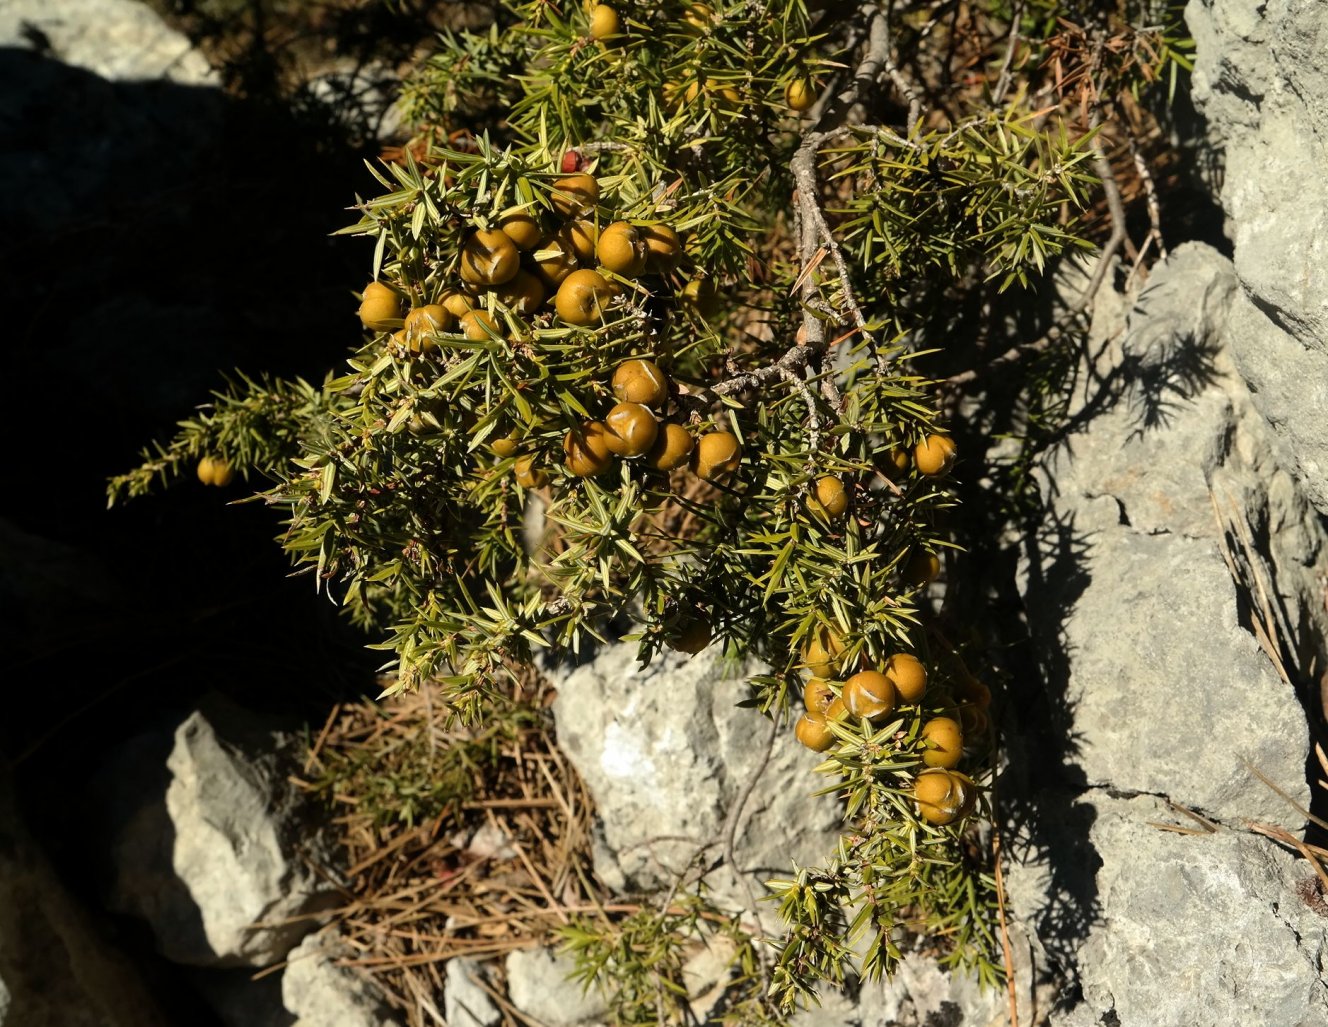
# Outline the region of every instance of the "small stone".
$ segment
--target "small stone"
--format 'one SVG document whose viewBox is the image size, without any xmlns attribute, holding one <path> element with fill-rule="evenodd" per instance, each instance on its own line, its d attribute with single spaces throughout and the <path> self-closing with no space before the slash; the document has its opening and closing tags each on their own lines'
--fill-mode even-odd
<svg viewBox="0 0 1328 1027">
<path fill-rule="evenodd" d="M 449 1027 L 496 1027 L 502 1020 L 501 1012 L 480 982 L 487 978 L 479 961 L 463 958 L 454 958 L 446 963 L 446 982 L 444 994 L 444 1014 Z"/>
<path fill-rule="evenodd" d="M 390 1015 L 381 993 L 367 976 L 350 967 L 337 965 L 336 960 L 349 954 L 350 950 L 339 938 L 333 928 L 309 936 L 290 953 L 281 986 L 282 1001 L 287 1011 L 296 1017 L 295 1027 L 396 1027 L 402 1022 Z"/>
<path fill-rule="evenodd" d="M 551 1027 L 576 1027 L 600 1023 L 608 1007 L 593 985 L 587 992 L 577 981 L 567 979 L 576 967 L 573 958 L 542 948 L 512 951 L 506 959 L 506 968 L 509 999 L 519 1011 Z"/>
</svg>

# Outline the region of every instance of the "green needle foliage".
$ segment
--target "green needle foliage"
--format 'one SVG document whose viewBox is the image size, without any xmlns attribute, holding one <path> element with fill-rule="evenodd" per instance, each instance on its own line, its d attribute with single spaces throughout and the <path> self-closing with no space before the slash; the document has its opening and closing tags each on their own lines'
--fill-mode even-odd
<svg viewBox="0 0 1328 1027">
<path fill-rule="evenodd" d="M 632 621 L 642 661 L 668 646 L 691 652 L 708 642 L 769 664 L 752 683 L 751 706 L 777 718 L 799 704 L 816 643 L 828 647 L 831 695 L 859 669 L 883 669 L 895 653 L 917 653 L 931 674 L 926 694 L 874 723 L 851 715 L 823 726 L 834 736 L 821 769 L 845 803 L 845 839 L 826 863 L 770 885 L 789 934 L 765 956 L 743 931 L 735 977 L 752 985 L 731 1019 L 771 1023 L 826 982 L 890 972 L 911 938 L 927 936 L 940 958 L 998 980 L 990 865 L 979 833 L 992 746 L 982 690 L 950 651 L 928 652 L 924 595 L 951 543 L 939 520 L 952 501 L 944 467 L 918 466 L 914 450 L 943 433 L 930 382 L 914 367 L 940 311 L 967 282 L 1027 286 L 1061 253 L 1084 246 L 1075 222 L 1092 189 L 1093 132 L 1056 104 L 1035 109 L 1025 89 L 991 90 L 1010 14 L 997 5 L 973 15 L 985 49 L 974 58 L 929 4 L 813 5 L 804 0 L 654 1 L 620 6 L 618 32 L 596 40 L 581 2 L 546 0 L 510 6 L 488 32 L 450 34 L 405 86 L 405 110 L 420 130 L 399 161 L 372 167 L 382 192 L 356 203 L 358 218 L 344 233 L 372 242 L 365 304 L 365 331 L 344 366 L 320 384 L 241 378 L 109 488 L 113 503 L 187 476 L 201 457 L 216 456 L 270 483 L 260 498 L 284 511 L 283 548 L 391 652 L 392 691 L 431 687 L 465 719 L 481 720 L 518 668 L 540 650 L 576 654 Z M 566 934 L 586 977 L 609 989 L 622 1022 L 644 1022 L 679 1003 L 682 939 L 721 915 L 685 893 L 658 912 L 578 922 Z M 690 470 L 596 452 L 594 441 L 615 404 L 614 375 L 627 361 L 646 359 L 662 370 L 668 391 L 647 400 L 658 431 L 681 429 L 695 449 Z M 964 724 L 963 802 L 946 823 L 927 823 L 913 794 L 926 751 L 922 725 L 940 715 Z M 576 230 L 605 237 L 616 222 L 665 243 L 641 266 L 574 249 Z M 1048 54 L 1057 47 L 1043 2 L 1017 5 L 1031 42 Z M 587 316 L 563 306 L 570 268 L 599 279 Z M 993 67 L 979 87 L 962 87 L 946 60 Z M 499 236 L 517 218 L 534 227 L 520 258 Z M 843 510 L 817 499 L 827 480 L 844 490 Z M 568 175 L 592 175 L 598 195 L 576 194 Z M 731 447 L 729 463 L 709 468 L 710 446 Z M 1169 41 L 1162 61 L 1183 59 Z"/>
</svg>

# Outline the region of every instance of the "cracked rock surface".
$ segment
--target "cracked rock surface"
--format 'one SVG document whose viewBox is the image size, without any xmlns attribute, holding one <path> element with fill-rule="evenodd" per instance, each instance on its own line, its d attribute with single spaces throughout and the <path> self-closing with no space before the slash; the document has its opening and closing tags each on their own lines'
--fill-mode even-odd
<svg viewBox="0 0 1328 1027">
<path fill-rule="evenodd" d="M 1308 804 L 1308 685 L 1296 671 L 1322 650 L 1326 627 L 1321 585 L 1328 567 L 1325 528 L 1237 369 L 1232 344 L 1249 306 L 1231 262 L 1207 246 L 1187 243 L 1156 268 L 1137 297 L 1100 293 L 1070 439 L 1048 460 L 1043 481 L 1045 520 L 1024 541 L 1020 583 L 1043 680 L 1051 734 L 1065 749 L 1052 755 L 1027 737 L 1014 738 L 1007 784 L 1018 800 L 1009 888 L 1013 906 L 1032 937 L 1037 965 L 1066 970 L 1065 995 L 1083 998 L 1046 1013 L 1056 1024 L 1148 1024 L 1315 1023 L 1328 1019 L 1328 992 L 1321 960 L 1326 928 L 1308 868 L 1246 828 L 1251 820 L 1300 830 L 1303 818 L 1252 772 L 1255 767 L 1302 805 Z M 1255 636 L 1252 620 L 1261 604 L 1270 611 L 1287 650 L 1285 678 Z M 1175 813 L 1168 800 L 1214 820 L 1212 832 Z M 1197 834 L 1178 834 L 1152 825 L 1176 822 Z"/>
</svg>

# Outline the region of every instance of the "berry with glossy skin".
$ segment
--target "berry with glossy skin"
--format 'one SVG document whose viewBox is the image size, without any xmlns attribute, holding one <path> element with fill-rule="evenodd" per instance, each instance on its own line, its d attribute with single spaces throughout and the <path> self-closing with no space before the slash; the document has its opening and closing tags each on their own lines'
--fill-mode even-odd
<svg viewBox="0 0 1328 1027">
<path fill-rule="evenodd" d="M 584 264 L 591 264 L 595 259 L 599 232 L 596 224 L 585 220 L 571 220 L 560 229 L 557 237 L 566 252 L 576 260 Z"/>
<path fill-rule="evenodd" d="M 836 697 L 831 702 L 825 711 L 825 716 L 828 721 L 842 721 L 847 719 L 850 714 L 848 709 L 842 697 Z"/>
<path fill-rule="evenodd" d="M 957 766 L 962 757 L 963 747 L 963 734 L 959 722 L 949 717 L 940 716 L 930 719 L 922 726 L 921 737 L 926 746 L 922 755 L 923 761 L 927 766 L 949 769 Z"/>
<path fill-rule="evenodd" d="M 598 4 L 591 10 L 589 33 L 594 40 L 604 40 L 621 34 L 621 20 L 616 10 L 606 4 Z"/>
<path fill-rule="evenodd" d="M 594 177 L 585 173 L 578 173 L 558 179 L 554 184 L 550 196 L 550 200 L 556 212 L 564 218 L 573 218 L 594 207 L 599 199 L 599 185 Z"/>
<path fill-rule="evenodd" d="M 906 583 L 916 586 L 922 586 L 935 581 L 939 576 L 941 568 L 939 556 L 918 547 L 910 551 L 902 569 L 902 575 Z"/>
<path fill-rule="evenodd" d="M 410 309 L 404 321 L 405 346 L 412 353 L 430 352 L 438 346 L 432 336 L 436 333 L 450 331 L 456 321 L 451 313 L 438 303 Z"/>
<path fill-rule="evenodd" d="M 644 458 L 646 464 L 657 471 L 668 472 L 687 463 L 696 443 L 692 436 L 683 426 L 671 423 L 666 423 L 659 426 L 655 442 Z"/>
<path fill-rule="evenodd" d="M 503 216 L 499 222 L 499 227 L 521 251 L 530 251 L 538 245 L 543 237 L 543 231 L 538 218 L 526 210 Z"/>
<path fill-rule="evenodd" d="M 662 407 L 667 400 L 669 392 L 669 379 L 653 361 L 643 358 L 633 358 L 622 363 L 614 371 L 610 384 L 614 394 L 620 401 L 640 404 L 657 409 Z"/>
<path fill-rule="evenodd" d="M 604 310 L 614 293 L 608 281 L 596 271 L 584 269 L 570 273 L 560 284 L 555 299 L 555 309 L 560 319 L 573 326 L 586 326 L 599 323 L 602 319 Z"/>
<path fill-rule="evenodd" d="M 806 667 L 815 677 L 834 678 L 845 646 L 843 640 L 833 629 L 822 625 L 815 630 L 811 638 L 804 646 L 802 666 Z"/>
<path fill-rule="evenodd" d="M 600 421 L 585 422 L 579 428 L 567 432 L 564 439 L 565 465 L 569 473 L 577 477 L 593 477 L 604 473 L 612 467 L 613 457 L 607 445 L 605 427 Z"/>
<path fill-rule="evenodd" d="M 560 238 L 545 240 L 534 254 L 534 272 L 550 293 L 556 293 L 558 287 L 578 266 L 576 257 L 569 243 Z"/>
<path fill-rule="evenodd" d="M 627 277 L 636 277 L 644 271 L 648 252 L 645 238 L 638 228 L 626 222 L 620 221 L 611 224 L 600 232 L 596 248 L 596 254 L 600 263 L 611 272 Z"/>
<path fill-rule="evenodd" d="M 681 294 L 681 301 L 684 307 L 691 309 L 705 317 L 709 317 L 718 311 L 718 291 L 712 278 L 695 278 L 686 284 Z"/>
<path fill-rule="evenodd" d="M 490 451 L 496 456 L 502 459 L 506 459 L 516 454 L 520 447 L 519 441 L 513 436 L 509 435 L 505 437 L 496 439 L 489 444 Z"/>
<path fill-rule="evenodd" d="M 692 457 L 692 470 L 697 476 L 709 481 L 721 481 L 729 477 L 738 469 L 742 457 L 741 446 L 736 436 L 726 431 L 714 431 L 702 436 L 698 441 Z"/>
<path fill-rule="evenodd" d="M 674 632 L 666 638 L 666 642 L 673 650 L 695 655 L 707 647 L 712 639 L 712 629 L 710 623 L 700 616 L 685 617 Z"/>
<path fill-rule="evenodd" d="M 659 427 L 654 415 L 644 406 L 636 403 L 619 403 L 613 407 L 605 417 L 605 441 L 611 452 L 618 456 L 629 459 L 641 456 L 650 450 L 657 438 Z"/>
<path fill-rule="evenodd" d="M 956 447 L 953 439 L 945 435 L 935 434 L 929 436 L 914 448 L 914 462 L 920 473 L 926 476 L 942 476 L 950 470 L 956 458 Z"/>
<path fill-rule="evenodd" d="M 878 671 L 868 670 L 853 675 L 844 684 L 842 696 L 849 711 L 860 718 L 876 721 L 890 714 L 897 705 L 898 697 L 894 687 L 886 676 Z"/>
<path fill-rule="evenodd" d="M 896 481 L 907 475 L 912 465 L 912 457 L 909 451 L 900 447 L 892 447 L 885 453 L 883 463 L 883 472 L 888 479 Z"/>
<path fill-rule="evenodd" d="M 917 657 L 907 653 L 896 653 L 889 658 L 884 669 L 884 673 L 894 686 L 902 701 L 911 703 L 919 701 L 925 693 L 929 676 L 925 667 Z"/>
<path fill-rule="evenodd" d="M 471 341 L 490 341 L 496 337 L 501 338 L 502 334 L 499 324 L 493 315 L 482 309 L 472 309 L 461 318 L 459 327 L 463 335 Z"/>
<path fill-rule="evenodd" d="M 534 466 L 535 457 L 531 455 L 525 455 L 516 460 L 513 467 L 515 479 L 520 486 L 527 489 L 536 489 L 541 488 L 548 484 L 549 479 L 547 473 L 542 469 Z"/>
<path fill-rule="evenodd" d="M 389 331 L 401 317 L 402 297 L 386 285 L 376 281 L 368 284 L 363 291 L 361 304 L 359 308 L 359 316 L 364 326 L 375 331 Z"/>
<path fill-rule="evenodd" d="M 674 229 L 667 224 L 657 223 L 643 227 L 641 231 L 645 241 L 648 253 L 647 265 L 656 270 L 665 271 L 672 268 L 681 254 L 682 246 L 680 238 Z"/>
<path fill-rule="evenodd" d="M 946 825 L 966 815 L 966 810 L 971 810 L 975 798 L 974 789 L 968 779 L 951 771 L 937 768 L 924 771 L 916 777 L 914 789 L 914 797 L 920 816 L 929 823 L 939 826 Z"/>
<path fill-rule="evenodd" d="M 483 287 L 489 287 L 509 282 L 520 270 L 520 254 L 515 243 L 505 232 L 496 230 L 475 230 L 462 246 L 460 265 L 460 277 L 466 284 Z"/>
<path fill-rule="evenodd" d="M 814 676 L 805 684 L 803 692 L 804 707 L 807 712 L 824 714 L 836 697 L 833 691 L 825 680 Z"/>
<path fill-rule="evenodd" d="M 808 506 L 812 513 L 828 521 L 837 520 L 845 514 L 849 504 L 849 496 L 841 479 L 835 476 L 826 475 L 817 480 L 808 501 Z"/>
<path fill-rule="evenodd" d="M 785 91 L 785 100 L 789 107 L 795 111 L 801 113 L 811 108 L 816 100 L 816 94 L 812 82 L 805 78 L 798 78 L 789 83 Z"/>
<path fill-rule="evenodd" d="M 447 290 L 440 299 L 440 303 L 455 319 L 459 320 L 476 307 L 475 298 L 459 290 Z"/>
<path fill-rule="evenodd" d="M 493 292 L 500 302 L 517 313 L 528 316 L 537 312 L 545 300 L 546 294 L 544 286 L 536 275 L 523 269 L 518 271 L 511 281 L 496 287 Z"/>
<path fill-rule="evenodd" d="M 197 465 L 196 473 L 199 481 L 204 485 L 216 487 L 224 487 L 230 484 L 234 477 L 234 469 L 228 461 L 220 457 L 204 456 Z"/>
<path fill-rule="evenodd" d="M 711 7 L 706 3 L 690 3 L 683 13 L 683 28 L 691 34 L 701 34 L 709 30 L 714 20 L 714 13 Z"/>
<path fill-rule="evenodd" d="M 818 713 L 806 712 L 798 720 L 795 727 L 795 734 L 798 741 L 811 750 L 817 752 L 824 752 L 834 744 L 835 739 L 827 724 L 826 718 Z"/>
</svg>

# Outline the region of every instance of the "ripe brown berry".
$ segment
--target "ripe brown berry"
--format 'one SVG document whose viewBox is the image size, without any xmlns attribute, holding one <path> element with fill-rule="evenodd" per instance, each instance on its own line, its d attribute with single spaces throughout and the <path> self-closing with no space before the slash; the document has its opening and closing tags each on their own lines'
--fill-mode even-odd
<svg viewBox="0 0 1328 1027">
<path fill-rule="evenodd" d="M 457 321 L 476 306 L 475 298 L 460 290 L 447 290 L 440 299 L 440 303 Z"/>
<path fill-rule="evenodd" d="M 700 615 L 683 617 L 673 632 L 666 638 L 666 642 L 672 649 L 692 655 L 696 655 L 709 645 L 712 638 L 712 629 L 710 623 Z"/>
<path fill-rule="evenodd" d="M 894 687 L 886 676 L 878 671 L 868 670 L 853 675 L 844 684 L 842 696 L 849 711 L 860 718 L 876 721 L 890 714 L 897 705 L 898 697 Z"/>
<path fill-rule="evenodd" d="M 919 547 L 914 547 L 909 553 L 902 568 L 902 576 L 906 583 L 915 586 L 921 586 L 929 584 L 938 578 L 941 570 L 941 563 L 938 556 Z"/>
<path fill-rule="evenodd" d="M 489 449 L 493 454 L 501 459 L 506 459 L 516 454 L 520 447 L 519 441 L 512 435 L 496 439 L 489 443 Z"/>
<path fill-rule="evenodd" d="M 559 317 L 566 323 L 576 326 L 585 326 L 598 323 L 602 320 L 604 310 L 613 294 L 609 282 L 596 271 L 585 269 L 571 272 L 560 284 L 555 299 L 555 308 Z"/>
<path fill-rule="evenodd" d="M 621 20 L 616 10 L 605 4 L 598 4 L 591 10 L 589 32 L 591 38 L 602 41 L 621 34 Z"/>
<path fill-rule="evenodd" d="M 662 408 L 669 394 L 669 379 L 652 360 L 641 358 L 633 358 L 622 363 L 615 370 L 610 383 L 615 396 L 621 401 L 640 404 L 657 409 Z"/>
<path fill-rule="evenodd" d="M 941 476 L 950 470 L 956 458 L 956 447 L 953 439 L 946 435 L 934 434 L 929 436 L 914 448 L 914 461 L 920 473 L 927 476 Z"/>
<path fill-rule="evenodd" d="M 520 268 L 520 254 L 513 240 L 501 230 L 475 230 L 461 247 L 460 278 L 467 284 L 483 287 L 490 287 L 508 282 L 515 276 Z"/>
<path fill-rule="evenodd" d="M 395 327 L 395 322 L 401 318 L 401 309 L 402 299 L 396 292 L 386 285 L 376 281 L 368 284 L 363 291 L 359 314 L 360 319 L 365 327 L 375 331 L 387 331 Z"/>
<path fill-rule="evenodd" d="M 825 680 L 814 676 L 805 684 L 803 692 L 804 707 L 807 712 L 819 713 L 823 714 L 836 697 L 833 691 Z"/>
<path fill-rule="evenodd" d="M 887 661 L 884 672 L 894 686 L 902 701 L 911 703 L 919 701 L 925 693 L 928 680 L 927 670 L 918 658 L 909 653 L 898 653 L 891 656 Z"/>
<path fill-rule="evenodd" d="M 629 459 L 641 456 L 650 450 L 657 438 L 659 427 L 654 415 L 644 406 L 636 403 L 619 403 L 613 407 L 605 417 L 605 441 L 611 452 L 618 456 Z"/>
<path fill-rule="evenodd" d="M 648 252 L 645 238 L 637 227 L 626 222 L 620 221 L 611 224 L 600 232 L 596 248 L 596 254 L 600 263 L 611 272 L 627 277 L 636 277 L 644 271 Z"/>
<path fill-rule="evenodd" d="M 538 218 L 527 210 L 522 210 L 502 217 L 499 221 L 499 227 L 521 251 L 530 251 L 538 245 L 543 237 L 543 231 Z"/>
<path fill-rule="evenodd" d="M 838 633 L 828 626 L 820 625 L 814 632 L 810 640 L 805 644 L 803 652 L 803 664 L 815 677 L 830 678 L 835 677 L 845 645 Z"/>
<path fill-rule="evenodd" d="M 404 323 L 405 346 L 407 350 L 413 353 L 427 353 L 435 349 L 437 344 L 433 337 L 436 333 L 449 331 L 453 327 L 455 320 L 452 314 L 439 304 L 428 304 L 422 307 L 412 308 L 407 314 Z"/>
<path fill-rule="evenodd" d="M 798 741 L 811 750 L 817 752 L 824 752 L 834 744 L 835 738 L 828 726 L 826 719 L 822 714 L 806 712 L 798 720 L 795 727 L 795 735 Z"/>
<path fill-rule="evenodd" d="M 991 698 L 991 690 L 986 684 L 965 671 L 957 680 L 954 685 L 954 696 L 962 702 L 972 704 L 984 710 L 990 708 Z"/>
<path fill-rule="evenodd" d="M 591 421 L 567 432 L 564 439 L 565 465 L 569 473 L 577 477 L 593 477 L 604 473 L 610 469 L 613 463 L 613 458 L 607 444 L 604 424 L 597 421 Z"/>
<path fill-rule="evenodd" d="M 566 252 L 576 260 L 584 264 L 591 264 L 595 259 L 599 232 L 597 226 L 592 222 L 584 220 L 571 220 L 560 229 L 557 237 Z"/>
<path fill-rule="evenodd" d="M 465 338 L 472 341 L 491 341 L 496 338 L 501 338 L 502 332 L 496 319 L 487 311 L 480 309 L 471 309 L 460 320 L 460 329 Z"/>
<path fill-rule="evenodd" d="M 656 270 L 667 271 L 673 267 L 681 253 L 682 247 L 680 238 L 673 228 L 663 222 L 645 226 L 642 230 L 648 253 L 647 265 Z"/>
<path fill-rule="evenodd" d="M 546 295 L 544 286 L 536 275 L 523 269 L 518 271 L 511 281 L 496 287 L 493 292 L 500 302 L 518 314 L 528 316 L 537 312 L 543 303 Z"/>
<path fill-rule="evenodd" d="M 216 487 L 224 487 L 230 484 L 234 477 L 234 469 L 228 461 L 220 457 L 204 456 L 197 465 L 196 473 L 199 481 L 204 485 Z"/>
<path fill-rule="evenodd" d="M 825 716 L 828 721 L 844 721 L 850 714 L 842 696 L 833 699 L 825 711 Z"/>
<path fill-rule="evenodd" d="M 544 240 L 534 255 L 534 271 L 549 293 L 556 293 L 558 286 L 578 267 L 577 260 L 570 246 L 560 238 Z"/>
<path fill-rule="evenodd" d="M 941 716 L 930 719 L 922 726 L 921 737 L 926 746 L 922 755 L 923 761 L 927 766 L 950 769 L 958 765 L 962 757 L 963 747 L 963 733 L 959 723 L 950 717 Z"/>
<path fill-rule="evenodd" d="M 697 2 L 689 4 L 683 14 L 683 28 L 690 34 L 701 34 L 708 31 L 714 19 L 714 13 L 711 7 L 704 3 Z"/>
<path fill-rule="evenodd" d="M 672 423 L 660 424 L 654 444 L 645 456 L 645 464 L 658 471 L 667 472 L 681 466 L 687 462 L 695 446 L 694 438 L 683 426 Z"/>
<path fill-rule="evenodd" d="M 789 83 L 785 91 L 785 100 L 789 107 L 795 111 L 800 113 L 809 109 L 814 105 L 816 98 L 815 90 L 810 80 L 806 78 L 797 78 Z"/>
<path fill-rule="evenodd" d="M 741 459 L 741 446 L 736 436 L 726 431 L 714 431 L 702 436 L 698 441 L 692 457 L 692 470 L 697 476 L 709 481 L 721 481 L 728 478 L 738 469 Z"/>
<path fill-rule="evenodd" d="M 812 513 L 828 521 L 837 520 L 846 513 L 849 503 L 849 496 L 840 477 L 826 475 L 817 480 L 808 501 L 808 506 Z"/>
<path fill-rule="evenodd" d="M 535 457 L 531 455 L 525 455 L 516 460 L 513 467 L 515 479 L 520 486 L 526 489 L 536 489 L 541 488 L 548 484 L 548 474 L 542 469 L 534 466 Z"/>
<path fill-rule="evenodd" d="M 573 218 L 591 209 L 597 204 L 599 197 L 599 185 L 594 177 L 585 173 L 578 173 L 558 179 L 554 184 L 550 196 L 550 200 L 556 212 L 564 218 Z"/>
<path fill-rule="evenodd" d="M 718 311 L 718 291 L 713 279 L 707 277 L 693 279 L 686 284 L 681 294 L 681 301 L 683 306 L 698 313 L 703 317 L 713 316 Z"/>
<path fill-rule="evenodd" d="M 885 453 L 883 472 L 889 480 L 896 481 L 905 476 L 912 465 L 912 457 L 909 451 L 900 447 L 892 447 Z"/>
<path fill-rule="evenodd" d="M 920 816 L 929 823 L 940 826 L 948 824 L 965 815 L 965 807 L 971 808 L 972 800 L 971 796 L 972 790 L 965 782 L 969 779 L 945 769 L 935 768 L 920 772 L 915 780 L 914 797 Z"/>
</svg>

